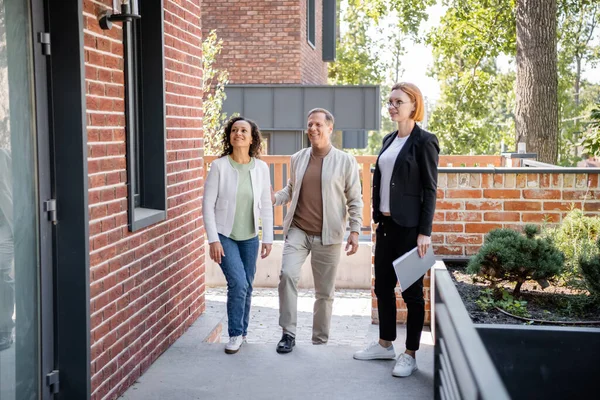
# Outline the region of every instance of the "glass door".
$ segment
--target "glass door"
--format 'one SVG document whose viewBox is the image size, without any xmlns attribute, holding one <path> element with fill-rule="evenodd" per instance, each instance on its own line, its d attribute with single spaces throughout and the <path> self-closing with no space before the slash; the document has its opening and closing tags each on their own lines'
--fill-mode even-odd
<svg viewBox="0 0 600 400">
<path fill-rule="evenodd" d="M 36 39 L 38 27 L 44 18 L 40 0 L 0 0 L 0 400 L 50 399 L 51 395 L 44 379 L 53 363 L 52 327 L 51 240 L 52 227 L 43 210 L 50 193 L 50 171 L 48 137 L 47 87 L 45 64 Z M 41 307 L 43 297 L 44 305 L 49 298 L 50 315 L 43 315 Z"/>
</svg>

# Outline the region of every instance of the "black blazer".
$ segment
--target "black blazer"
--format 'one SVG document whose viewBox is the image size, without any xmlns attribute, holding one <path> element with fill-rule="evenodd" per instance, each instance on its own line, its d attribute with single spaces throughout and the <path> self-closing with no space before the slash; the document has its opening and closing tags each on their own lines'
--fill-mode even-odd
<svg viewBox="0 0 600 400">
<path fill-rule="evenodd" d="M 418 227 L 418 233 L 431 237 L 432 225 L 436 205 L 439 150 L 438 140 L 436 136 L 422 129 L 416 123 L 407 141 L 402 148 L 396 160 L 391 178 L 390 197 L 390 210 L 391 216 L 395 223 L 404 227 Z M 382 215 L 379 210 L 381 173 L 379 166 L 379 158 L 395 139 L 397 131 L 384 136 L 382 148 L 376 163 L 373 180 L 373 219 L 377 224 L 381 219 Z"/>
</svg>

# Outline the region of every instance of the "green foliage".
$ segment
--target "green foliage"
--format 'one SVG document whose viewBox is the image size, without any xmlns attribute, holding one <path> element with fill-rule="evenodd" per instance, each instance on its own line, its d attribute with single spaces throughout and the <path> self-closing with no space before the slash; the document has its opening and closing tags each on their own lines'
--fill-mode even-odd
<svg viewBox="0 0 600 400">
<path fill-rule="evenodd" d="M 573 208 L 563 220 L 561 224 L 555 227 L 546 228 L 543 235 L 550 238 L 555 245 L 565 255 L 565 267 L 561 277 L 567 286 L 582 289 L 587 287 L 586 283 L 583 279 L 579 265 L 579 260 L 583 254 L 594 251 L 594 241 L 599 237 L 600 229 L 600 218 L 587 216 L 579 209 Z"/>
<path fill-rule="evenodd" d="M 477 274 L 490 281 L 494 287 L 498 282 L 505 281 L 516 283 L 513 295 L 519 295 L 522 284 L 528 280 L 537 280 L 550 279 L 559 274 L 562 270 L 564 262 L 564 256 L 553 244 L 548 238 L 536 237 L 539 230 L 535 225 L 525 225 L 524 235 L 512 229 L 496 229 L 489 232 L 486 236 L 483 245 L 478 252 L 469 262 L 467 271 L 472 274 Z"/>
<path fill-rule="evenodd" d="M 600 298 L 600 235 L 596 242 L 596 251 L 587 251 L 582 254 L 579 259 L 579 264 L 588 289 L 592 294 L 599 298 Z"/>
<path fill-rule="evenodd" d="M 502 54 L 514 54 L 516 43 L 516 31 L 514 17 L 514 1 L 468 0 L 470 1 L 448 1 L 449 8 L 440 21 L 440 25 L 428 35 L 427 42 L 432 46 L 435 60 L 430 74 L 441 81 L 441 96 L 437 106 L 431 115 L 430 128 L 440 138 L 441 146 L 446 154 L 499 154 L 502 141 L 508 146 L 513 146 L 515 133 L 513 112 L 515 103 L 514 92 L 515 72 L 502 73 L 496 64 L 497 57 Z"/>
<path fill-rule="evenodd" d="M 419 36 L 419 30 L 422 22 L 428 19 L 427 11 L 427 7 L 437 4 L 437 0 L 349 0 L 349 5 L 361 11 L 375 22 L 377 22 L 382 18 L 391 13 L 395 13 L 399 22 L 398 27 L 402 33 L 414 35 L 418 40 Z"/>
<path fill-rule="evenodd" d="M 515 297 L 505 290 L 495 291 L 491 289 L 485 289 L 480 292 L 480 297 L 476 300 L 476 304 L 484 311 L 488 311 L 493 308 L 497 307 L 517 316 L 525 317 L 529 317 L 530 315 L 526 307 L 527 305 L 527 301 L 519 300 L 515 299 Z"/>
<path fill-rule="evenodd" d="M 202 47 L 202 89 L 204 94 L 203 103 L 204 151 L 206 155 L 219 155 L 222 151 L 222 144 L 221 129 L 226 119 L 226 115 L 222 111 L 222 104 L 226 97 L 224 88 L 228 81 L 228 71 L 218 69 L 213 65 L 221 51 L 223 43 L 222 39 L 218 39 L 215 30 L 211 30 L 203 42 Z"/>
<path fill-rule="evenodd" d="M 507 58 L 514 64 L 516 48 L 515 0 L 446 0 L 447 10 L 438 27 L 427 34 L 427 41 L 433 48 L 435 61 L 430 73 L 441 82 L 441 97 L 431 116 L 430 129 L 440 137 L 442 150 L 448 154 L 497 154 L 502 140 L 510 151 L 515 148 L 515 128 L 513 111 L 516 105 L 514 93 L 515 76 L 512 65 L 509 71 L 499 69 L 497 62 L 500 56 Z M 574 165 L 579 159 L 576 148 L 586 130 L 585 117 L 599 97 L 600 88 L 582 79 L 582 74 L 586 67 L 596 64 L 600 59 L 600 48 L 596 39 L 600 17 L 600 2 L 587 0 L 559 0 L 557 16 L 558 28 L 558 67 L 559 81 L 558 91 L 560 124 L 559 147 L 559 164 L 564 165 Z M 585 136 L 591 138 L 589 143 L 598 143 L 598 135 L 593 132 Z"/>
<path fill-rule="evenodd" d="M 600 3 L 588 0 L 558 0 L 558 65 L 559 79 L 558 84 L 560 129 L 559 144 L 559 164 L 566 166 L 575 165 L 580 158 L 576 148 L 584 138 L 594 133 L 589 131 L 587 117 L 593 105 L 597 102 L 600 95 L 600 88 L 582 79 L 582 74 L 587 66 L 596 64 L 600 58 L 600 48 L 593 36 L 598 33 L 598 24 L 600 20 Z M 587 147 L 584 151 L 589 153 L 591 149 Z"/>
<path fill-rule="evenodd" d="M 338 41 L 336 52 L 336 61 L 329 64 L 328 76 L 331 84 L 342 85 L 377 84 L 383 82 L 385 67 L 378 56 L 376 50 L 376 43 L 367 31 L 372 22 L 372 18 L 368 16 L 362 8 L 357 6 L 358 0 L 348 0 L 348 4 L 342 17 L 349 28 Z"/>
<path fill-rule="evenodd" d="M 593 109 L 590 114 L 590 119 L 591 121 L 586 132 L 580 144 L 583 148 L 583 153 L 592 156 L 600 156 L 600 103 Z"/>
</svg>

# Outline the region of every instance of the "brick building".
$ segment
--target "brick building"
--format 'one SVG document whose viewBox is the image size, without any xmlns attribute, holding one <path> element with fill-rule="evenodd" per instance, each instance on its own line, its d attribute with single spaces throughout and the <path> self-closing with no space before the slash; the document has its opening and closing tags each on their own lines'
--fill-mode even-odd
<svg viewBox="0 0 600 400">
<path fill-rule="evenodd" d="M 335 24 L 335 15 L 328 16 L 329 20 L 324 22 L 323 17 L 323 0 L 267 0 L 263 1 L 237 0 L 222 1 L 216 0 L 202 0 L 202 31 L 205 36 L 212 30 L 216 30 L 218 37 L 222 39 L 224 44 L 222 52 L 216 64 L 216 68 L 228 70 L 231 84 L 303 84 L 322 85 L 327 83 L 327 61 L 331 61 L 333 57 L 324 60 L 323 51 L 324 42 L 335 50 L 335 37 L 323 35 L 323 24 Z"/>
<path fill-rule="evenodd" d="M 204 310 L 204 234 L 201 205 L 203 187 L 201 61 L 201 0 L 148 0 L 132 2 L 142 17 L 134 23 L 113 21 L 111 29 L 102 29 L 98 18 L 105 11 L 121 13 L 120 2 L 109 0 L 9 0 L 0 2 L 2 120 L 3 177 L 6 163 L 12 170 L 2 185 L 3 210 L 0 227 L 11 226 L 13 257 L 15 324 L 12 344 L 0 354 L 0 399 L 115 399 L 144 372 L 157 357 L 181 335 Z"/>
<path fill-rule="evenodd" d="M 366 147 L 367 130 L 379 130 L 380 120 L 380 110 L 379 87 L 370 85 L 354 86 L 332 86 L 327 84 L 327 62 L 335 60 L 337 15 L 336 10 L 336 0 L 268 0 L 262 1 L 240 0 L 202 0 L 202 28 L 204 36 L 214 29 L 223 43 L 223 48 L 215 67 L 229 71 L 229 84 L 225 90 L 227 97 L 222 110 L 227 114 L 239 113 L 257 122 L 266 140 L 268 154 L 279 155 L 292 154 L 309 144 L 304 131 L 306 115 L 311 108 L 322 107 L 331 110 L 336 119 L 336 132 L 333 139 L 336 146 L 345 148 Z M 311 88 L 305 91 L 298 88 Z"/>
<path fill-rule="evenodd" d="M 260 125 L 272 133 L 302 131 L 306 109 L 318 105 L 333 109 L 341 129 L 364 129 L 378 125 L 378 87 L 326 87 L 324 63 L 334 55 L 332 51 L 335 24 L 321 22 L 335 15 L 335 0 L 266 1 L 166 0 L 131 1 L 136 22 L 113 22 L 109 29 L 105 12 L 122 13 L 112 0 L 0 0 L 0 232 L 1 314 L 0 329 L 14 323 L 7 335 L 2 329 L 0 399 L 117 399 L 204 311 L 205 248 L 201 204 L 204 174 L 201 77 L 202 24 L 231 24 L 223 63 L 232 64 L 232 100 L 240 101 L 238 110 L 264 118 Z M 441 193 L 436 222 L 434 242 L 440 251 L 468 256 L 479 243 L 486 228 L 540 218 L 540 213 L 561 219 L 566 202 L 574 200 L 589 212 L 599 213 L 597 171 L 549 173 L 498 177 L 489 171 L 480 177 L 447 171 Z M 252 109 L 247 97 L 266 107 Z M 497 196 L 493 203 L 478 197 Z M 249 87 L 247 79 L 260 81 Z M 265 44 L 254 50 L 254 42 Z"/>
</svg>

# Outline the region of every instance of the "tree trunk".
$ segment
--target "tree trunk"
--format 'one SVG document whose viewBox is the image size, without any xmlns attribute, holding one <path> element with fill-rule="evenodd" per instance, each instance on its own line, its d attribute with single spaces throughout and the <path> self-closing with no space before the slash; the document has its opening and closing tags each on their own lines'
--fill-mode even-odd
<svg viewBox="0 0 600 400">
<path fill-rule="evenodd" d="M 518 281 L 520 282 L 517 282 L 515 287 L 513 291 L 513 294 L 515 297 L 520 295 L 520 290 L 524 282 L 522 281 Z"/>
<path fill-rule="evenodd" d="M 556 163 L 558 152 L 558 101 L 557 88 L 558 84 L 556 39 L 557 17 L 557 9 L 556 0 L 517 0 L 516 13 L 517 43 L 516 68 L 516 112 L 515 118 L 517 142 L 524 138 L 527 145 L 527 152 L 537 152 L 539 162 Z"/>
</svg>

